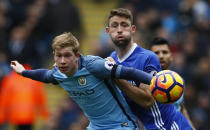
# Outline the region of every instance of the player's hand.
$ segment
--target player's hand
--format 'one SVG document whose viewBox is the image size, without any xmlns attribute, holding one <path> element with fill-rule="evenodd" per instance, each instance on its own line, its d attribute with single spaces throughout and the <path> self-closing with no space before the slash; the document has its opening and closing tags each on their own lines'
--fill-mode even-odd
<svg viewBox="0 0 210 130">
<path fill-rule="evenodd" d="M 115 64 L 116 64 L 115 60 L 111 57 L 108 57 L 104 59 L 108 61 L 109 61 Z"/>
<path fill-rule="evenodd" d="M 22 64 L 21 64 L 17 61 L 11 61 L 10 67 L 17 73 L 19 74 L 23 74 L 22 73 L 25 69 Z"/>
</svg>

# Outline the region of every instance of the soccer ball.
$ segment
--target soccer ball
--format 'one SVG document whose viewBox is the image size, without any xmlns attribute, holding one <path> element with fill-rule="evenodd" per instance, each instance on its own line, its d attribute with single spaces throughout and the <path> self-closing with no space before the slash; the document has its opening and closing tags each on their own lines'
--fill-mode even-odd
<svg viewBox="0 0 210 130">
<path fill-rule="evenodd" d="M 152 79 L 150 85 L 150 91 L 151 91 L 153 96 L 158 102 L 168 104 L 173 103 L 179 99 L 182 95 L 184 90 L 184 81 L 180 75 L 173 71 L 169 70 L 165 70 L 158 72 Z"/>
</svg>

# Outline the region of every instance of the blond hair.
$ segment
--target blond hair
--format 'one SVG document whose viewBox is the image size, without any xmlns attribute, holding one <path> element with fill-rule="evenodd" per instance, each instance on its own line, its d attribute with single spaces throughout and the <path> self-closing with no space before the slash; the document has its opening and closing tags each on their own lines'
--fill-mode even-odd
<svg viewBox="0 0 210 130">
<path fill-rule="evenodd" d="M 78 52 L 79 44 L 79 43 L 75 36 L 71 35 L 73 34 L 69 32 L 66 32 L 62 34 L 57 36 L 53 39 L 52 46 L 53 51 L 58 50 L 56 49 L 61 49 L 67 47 L 72 47 L 72 49 L 74 53 Z"/>
<path fill-rule="evenodd" d="M 132 25 L 133 23 L 133 16 L 130 10 L 123 8 L 118 8 L 116 9 L 112 9 L 109 14 L 108 19 L 108 27 L 109 25 L 109 21 L 112 17 L 117 16 L 124 17 L 130 20 Z"/>
</svg>

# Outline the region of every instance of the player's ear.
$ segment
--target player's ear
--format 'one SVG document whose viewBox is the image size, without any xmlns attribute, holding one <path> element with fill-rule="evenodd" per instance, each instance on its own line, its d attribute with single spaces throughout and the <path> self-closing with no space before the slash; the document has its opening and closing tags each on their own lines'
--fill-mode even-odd
<svg viewBox="0 0 210 130">
<path fill-rule="evenodd" d="M 79 58 L 80 54 L 78 50 L 75 54 L 76 57 Z"/>
<path fill-rule="evenodd" d="M 111 28 L 107 27 L 105 29 L 107 34 L 108 32 L 109 34 L 110 29 Z"/>
<path fill-rule="evenodd" d="M 132 30 L 133 34 L 136 30 L 136 26 L 134 25 L 133 25 L 131 26 Z"/>
</svg>

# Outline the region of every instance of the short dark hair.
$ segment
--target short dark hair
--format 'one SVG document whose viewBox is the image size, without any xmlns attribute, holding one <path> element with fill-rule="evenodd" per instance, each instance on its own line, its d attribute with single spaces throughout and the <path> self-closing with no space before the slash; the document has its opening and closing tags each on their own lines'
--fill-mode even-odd
<svg viewBox="0 0 210 130">
<path fill-rule="evenodd" d="M 157 45 L 165 45 L 166 44 L 170 49 L 170 45 L 168 41 L 169 40 L 164 39 L 166 38 L 158 37 L 154 37 L 151 42 L 150 44 L 150 48 L 151 50 L 152 46 Z"/>
<path fill-rule="evenodd" d="M 133 16 L 130 10 L 129 10 L 125 8 L 118 8 L 116 9 L 112 9 L 109 14 L 108 19 L 108 25 L 106 26 L 109 26 L 109 21 L 112 17 L 117 16 L 124 17 L 130 20 L 132 25 L 133 23 Z"/>
</svg>

